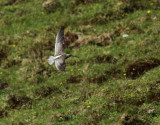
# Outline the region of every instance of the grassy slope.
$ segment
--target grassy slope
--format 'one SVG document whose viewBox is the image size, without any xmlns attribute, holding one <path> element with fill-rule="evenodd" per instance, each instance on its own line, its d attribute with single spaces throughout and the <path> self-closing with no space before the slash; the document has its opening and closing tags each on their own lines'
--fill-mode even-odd
<svg viewBox="0 0 160 125">
<path fill-rule="evenodd" d="M 47 14 L 42 7 L 43 0 L 34 0 L 26 2 L 22 2 L 8 6 L 4 6 L 4 1 L 0 1 L 0 42 L 1 58 L 4 57 L 0 62 L 1 66 L 0 71 L 0 84 L 7 83 L 9 87 L 0 90 L 0 117 L 0 124 L 63 124 L 124 124 L 124 122 L 142 124 L 158 124 L 160 120 L 160 105 L 159 107 L 160 92 L 159 84 L 160 78 L 160 66 L 146 72 L 135 79 L 128 77 L 126 71 L 128 66 L 138 60 L 142 59 L 146 61 L 152 58 L 160 59 L 159 55 L 160 35 L 160 12 L 158 8 L 158 3 L 154 0 L 149 1 L 154 5 L 146 6 L 133 11 L 131 6 L 129 11 L 124 10 L 128 4 L 122 4 L 116 0 L 109 0 L 96 3 L 75 5 L 73 1 L 67 2 L 69 0 L 61 1 L 63 8 L 58 8 L 55 13 Z M 76 32 L 82 32 L 81 36 L 90 35 L 94 36 L 113 32 L 118 28 L 119 34 L 113 34 L 112 41 L 108 46 L 100 46 L 89 44 L 72 50 L 66 49 L 67 53 L 68 52 L 80 58 L 71 58 L 67 60 L 67 67 L 66 72 L 57 72 L 54 66 L 49 66 L 47 62 L 47 58 L 54 53 L 53 48 L 55 36 L 59 29 L 64 24 L 68 26 L 65 31 Z M 105 60 L 108 56 L 116 60 L 116 62 Z M 122 38 L 122 34 L 129 34 L 129 38 Z M 11 100 L 14 96 L 21 101 L 15 101 Z M 29 99 L 23 99 L 20 97 L 28 97 Z M 151 14 L 146 14 L 149 9 Z M 136 3 L 142 6 L 144 4 Z"/>
</svg>

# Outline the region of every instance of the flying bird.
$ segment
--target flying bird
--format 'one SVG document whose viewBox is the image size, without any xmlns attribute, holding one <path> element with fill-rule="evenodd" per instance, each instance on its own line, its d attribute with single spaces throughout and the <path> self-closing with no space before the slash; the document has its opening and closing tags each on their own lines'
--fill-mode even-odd
<svg viewBox="0 0 160 125">
<path fill-rule="evenodd" d="M 66 54 L 64 51 L 65 47 L 64 46 L 64 40 L 65 42 L 64 37 L 64 27 L 62 27 L 58 33 L 56 37 L 55 44 L 55 52 L 54 56 L 50 56 L 48 60 L 48 62 L 51 66 L 55 61 L 55 65 L 57 69 L 57 70 L 64 71 L 65 71 L 66 66 L 65 62 L 65 58 L 66 59 L 73 55 L 69 54 Z"/>
</svg>

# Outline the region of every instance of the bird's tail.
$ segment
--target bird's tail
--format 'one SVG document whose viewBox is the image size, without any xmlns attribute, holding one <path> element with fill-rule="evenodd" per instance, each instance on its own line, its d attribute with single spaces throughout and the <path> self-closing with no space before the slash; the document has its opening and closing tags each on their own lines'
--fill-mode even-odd
<svg viewBox="0 0 160 125">
<path fill-rule="evenodd" d="M 48 60 L 48 62 L 51 66 L 53 64 L 55 60 L 53 56 L 50 56 Z"/>
</svg>

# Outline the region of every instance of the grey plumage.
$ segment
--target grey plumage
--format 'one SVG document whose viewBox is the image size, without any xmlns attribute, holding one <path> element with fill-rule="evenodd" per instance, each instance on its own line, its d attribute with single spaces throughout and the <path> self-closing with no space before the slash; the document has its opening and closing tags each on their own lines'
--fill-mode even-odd
<svg viewBox="0 0 160 125">
<path fill-rule="evenodd" d="M 61 29 L 57 35 L 56 37 L 55 46 L 55 56 L 58 55 L 64 54 L 64 28 L 61 28 Z"/>
<path fill-rule="evenodd" d="M 50 56 L 48 60 L 48 61 L 51 66 L 54 62 L 55 60 L 55 65 L 57 69 L 61 71 L 65 71 L 66 66 L 65 61 L 65 59 L 69 58 L 71 55 L 69 54 L 65 54 L 64 49 L 65 49 L 64 46 L 64 41 L 65 43 L 64 36 L 64 28 L 61 28 L 61 29 L 57 35 L 56 37 L 55 46 L 55 52 L 54 56 Z"/>
</svg>

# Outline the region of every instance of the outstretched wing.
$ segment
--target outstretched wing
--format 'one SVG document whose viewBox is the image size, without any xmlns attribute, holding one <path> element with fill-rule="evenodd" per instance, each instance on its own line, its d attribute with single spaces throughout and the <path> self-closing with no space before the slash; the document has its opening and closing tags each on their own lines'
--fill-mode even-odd
<svg viewBox="0 0 160 125">
<path fill-rule="evenodd" d="M 65 58 L 62 57 L 55 60 L 55 65 L 58 70 L 65 71 L 66 66 L 65 62 Z"/>
<path fill-rule="evenodd" d="M 64 53 L 64 28 L 62 27 L 58 34 L 57 33 L 55 44 L 55 55 L 65 54 Z"/>
</svg>

